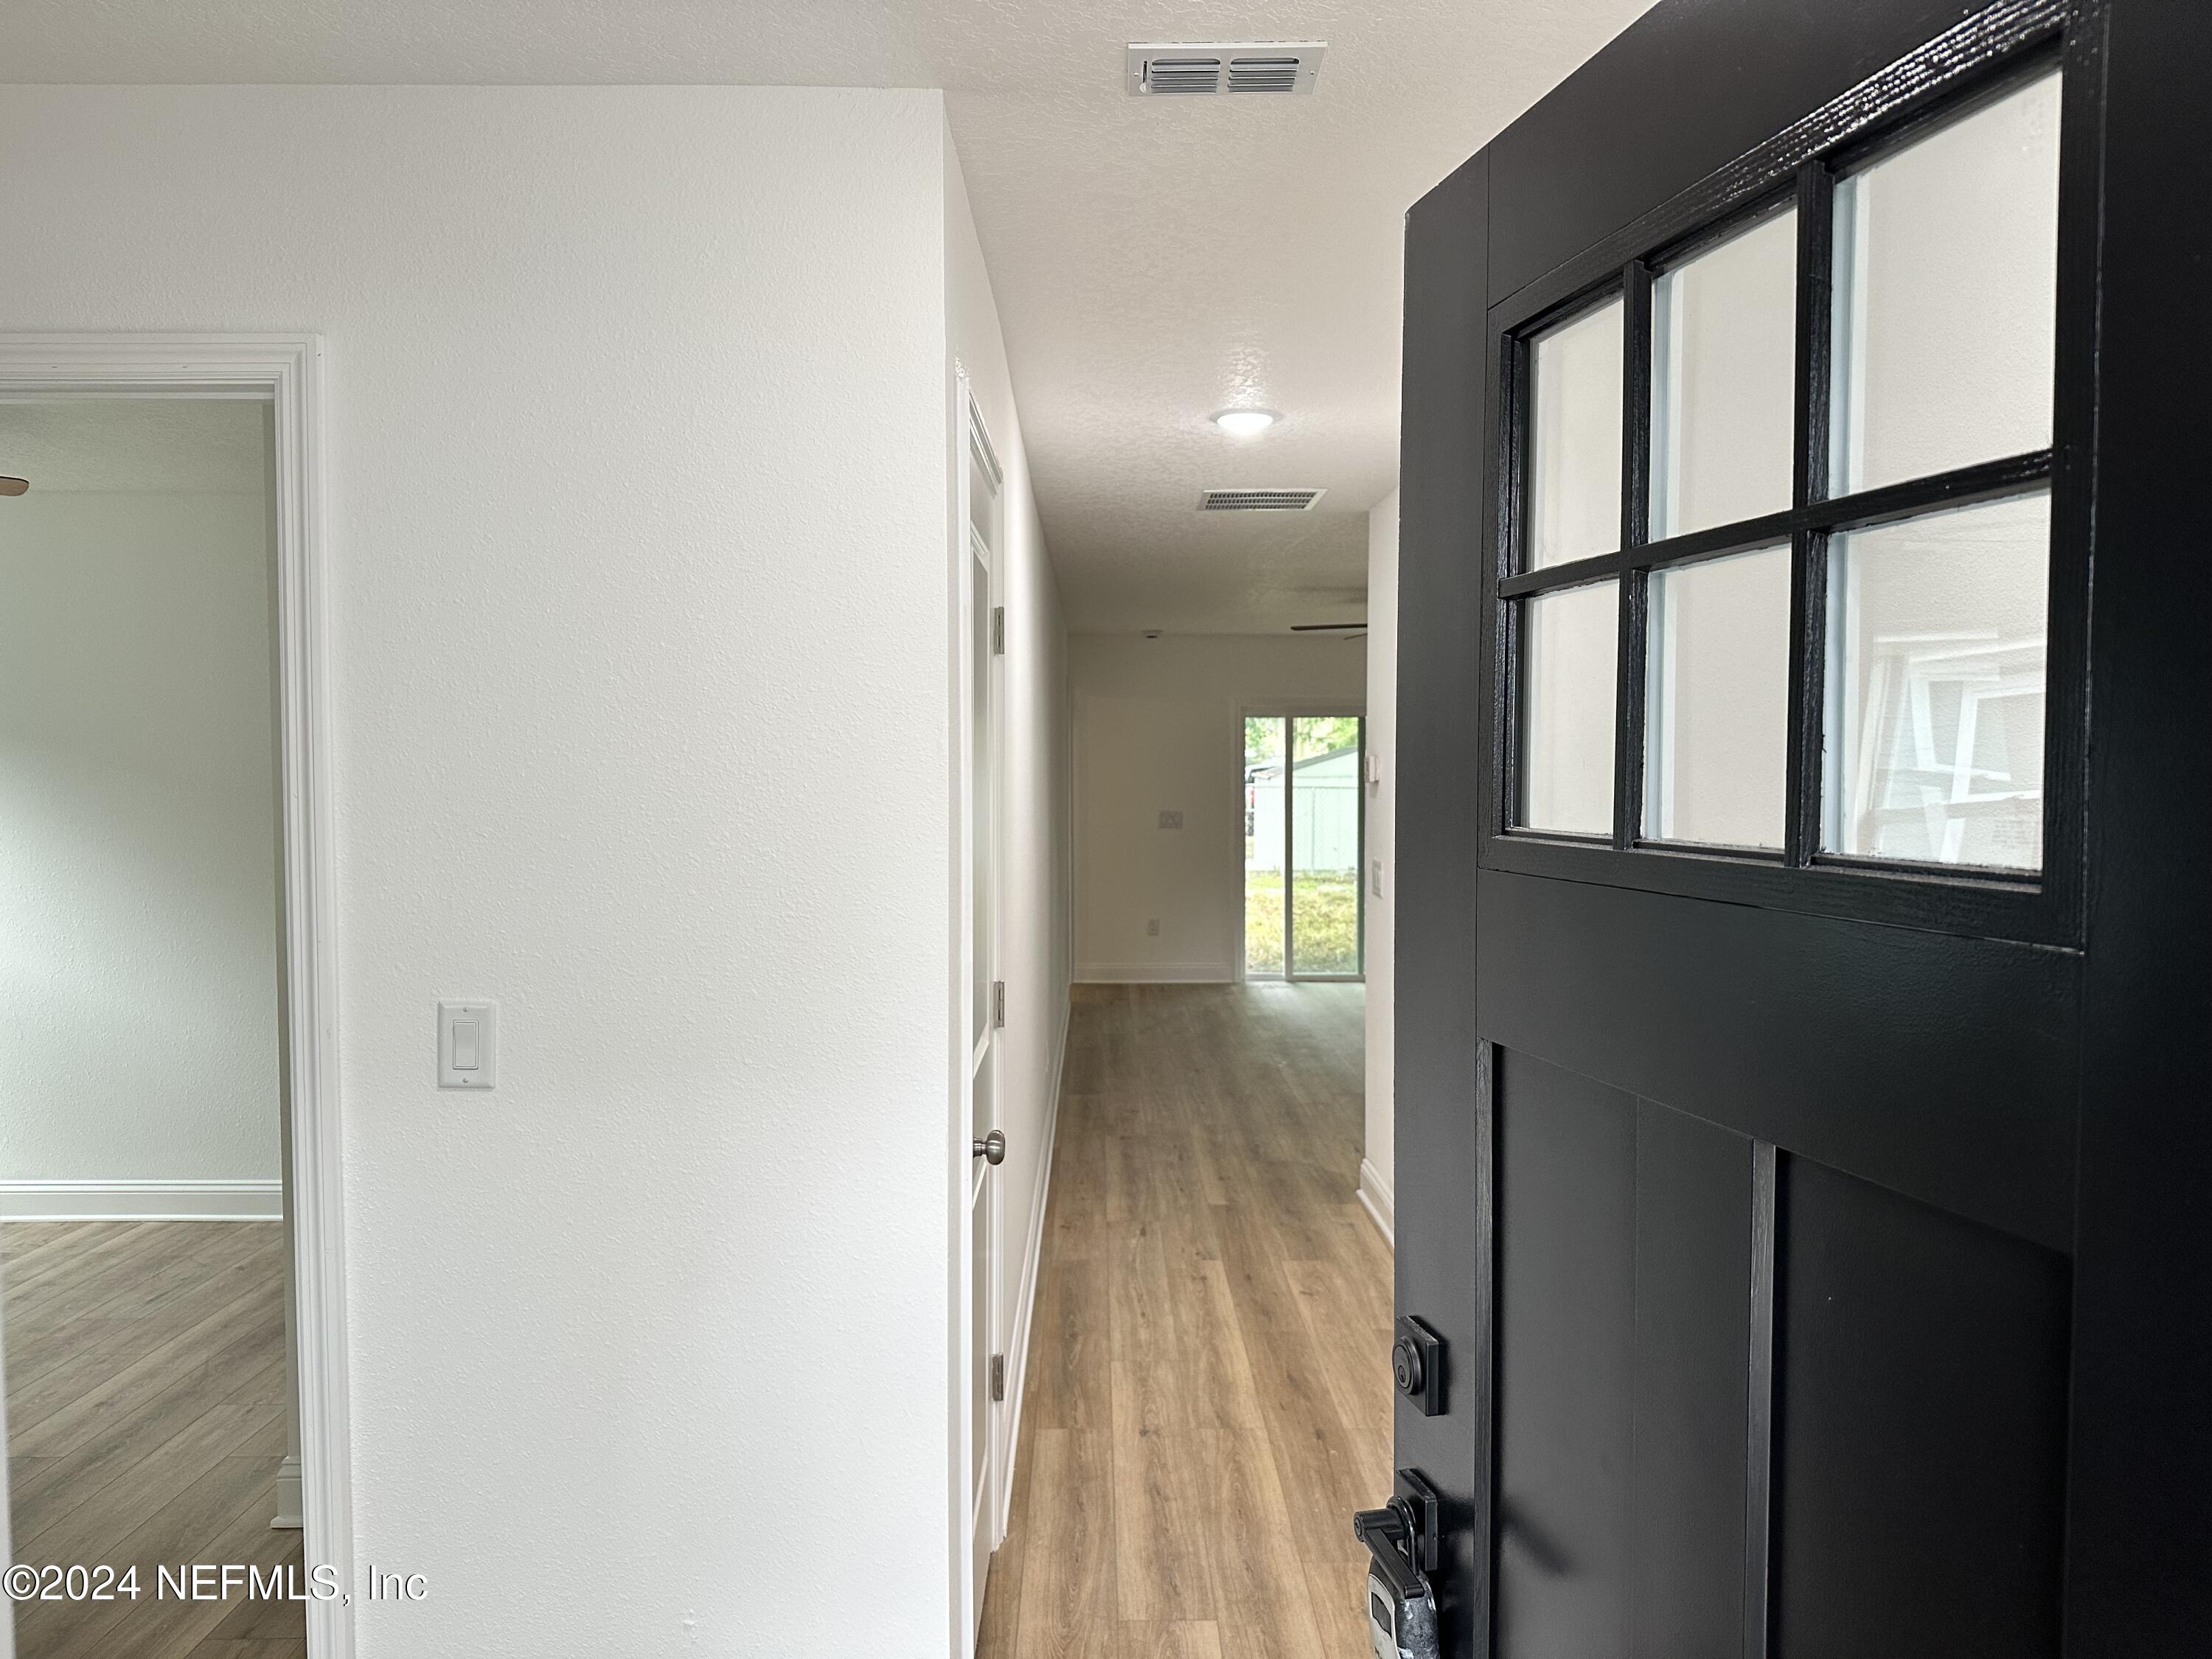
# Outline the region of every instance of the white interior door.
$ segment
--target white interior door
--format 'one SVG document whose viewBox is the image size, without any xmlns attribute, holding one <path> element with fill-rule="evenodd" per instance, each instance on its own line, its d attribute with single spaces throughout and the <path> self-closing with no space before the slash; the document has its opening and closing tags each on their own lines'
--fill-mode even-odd
<svg viewBox="0 0 2212 1659">
<path fill-rule="evenodd" d="M 968 1396 L 963 1426 L 967 1444 L 969 1564 L 963 1613 L 966 1649 L 974 1650 L 1002 1506 L 997 1502 L 1000 1364 L 998 1184 L 993 1173 L 1004 1139 L 988 1152 L 996 1131 L 997 1033 L 1003 1018 L 1003 994 L 998 963 L 997 818 L 999 793 L 998 629 L 994 568 L 999 514 L 999 471 L 978 416 L 963 390 L 969 441 L 963 497 L 966 720 L 963 746 L 966 758 L 969 902 L 966 917 L 968 1028 L 967 1112 L 971 1145 L 964 1243 Z"/>
</svg>

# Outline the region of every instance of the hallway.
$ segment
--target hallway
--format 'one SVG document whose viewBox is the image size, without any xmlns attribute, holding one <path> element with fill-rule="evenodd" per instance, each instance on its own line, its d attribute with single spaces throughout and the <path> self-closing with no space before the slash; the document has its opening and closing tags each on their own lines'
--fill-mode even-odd
<svg viewBox="0 0 2212 1659">
<path fill-rule="evenodd" d="M 1316 1659 L 1367 1652 L 1362 1613 L 1364 1553 L 1350 1536 L 1350 1512 L 1388 1494 L 1390 1465 L 1390 1250 L 1354 1197 L 1362 1135 L 1363 988 L 1354 984 L 1076 986 L 1008 1535 L 991 1571 L 980 1652 L 990 1659 Z"/>
</svg>

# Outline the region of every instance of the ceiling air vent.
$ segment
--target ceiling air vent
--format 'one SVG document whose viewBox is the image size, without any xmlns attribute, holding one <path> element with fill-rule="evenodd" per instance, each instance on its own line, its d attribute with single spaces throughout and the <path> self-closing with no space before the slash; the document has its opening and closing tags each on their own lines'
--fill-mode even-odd
<svg viewBox="0 0 2212 1659">
<path fill-rule="evenodd" d="M 1198 507 L 1204 512 L 1261 512 L 1301 511 L 1310 509 L 1326 491 L 1320 489 L 1219 489 L 1205 490 Z"/>
<path fill-rule="evenodd" d="M 1248 93 L 1302 94 L 1312 92 L 1326 43 L 1149 43 L 1127 46 L 1126 62 L 1127 89 L 1131 95 Z"/>
</svg>

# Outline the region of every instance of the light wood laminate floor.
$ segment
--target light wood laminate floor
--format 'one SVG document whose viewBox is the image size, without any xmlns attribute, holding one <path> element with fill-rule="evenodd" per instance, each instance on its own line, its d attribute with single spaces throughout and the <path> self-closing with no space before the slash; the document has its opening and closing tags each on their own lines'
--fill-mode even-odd
<svg viewBox="0 0 2212 1659">
<path fill-rule="evenodd" d="M 1350 1513 L 1388 1496 L 1391 1467 L 1389 1249 L 1354 1197 L 1362 1144 L 1363 991 L 1358 985 L 1077 987 L 1029 1359 L 1009 1537 L 994 1562 L 980 1650 L 989 1659 L 1346 1659 L 1370 1653 L 1363 1623 L 1364 1552 L 1350 1536 Z"/>
<path fill-rule="evenodd" d="M 304 1659 L 304 1615 L 298 1602 L 155 1600 L 155 1564 L 297 1564 L 301 1534 L 272 1528 L 276 1478 L 287 1442 L 281 1224 L 276 1222 L 0 1223 L 0 1267 L 5 1273 L 5 1354 L 11 1513 L 16 1562 L 139 1565 L 142 1598 L 102 1603 L 30 1602 L 15 1608 L 21 1659 Z"/>
</svg>

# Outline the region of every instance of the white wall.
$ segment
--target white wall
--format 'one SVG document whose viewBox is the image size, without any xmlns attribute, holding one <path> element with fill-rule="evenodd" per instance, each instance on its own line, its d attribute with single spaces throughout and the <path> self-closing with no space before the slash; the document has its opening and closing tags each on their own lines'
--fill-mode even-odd
<svg viewBox="0 0 2212 1659">
<path fill-rule="evenodd" d="M 0 406 L 0 465 L 32 475 L 31 493 L 0 504 L 0 1215 L 98 1212 L 118 1200 L 113 1183 L 156 1183 L 131 1198 L 170 1210 L 194 1182 L 259 1188 L 258 1210 L 275 1213 L 278 1161 L 276 883 L 264 406 L 201 400 L 167 406 L 164 420 L 224 434 L 200 444 L 210 466 L 194 489 L 81 488 L 131 483 L 134 447 L 170 438 L 112 418 L 112 405 L 53 403 Z"/>
<path fill-rule="evenodd" d="M 998 583 L 1008 623 L 1000 667 L 1000 939 L 1001 969 L 1008 988 L 1007 1024 L 1000 1035 L 996 1111 L 1008 1142 L 1006 1160 L 994 1173 L 1000 1209 L 999 1328 L 993 1333 L 994 1350 L 1010 1355 L 1009 1403 L 994 1419 L 1004 1459 L 1014 1447 L 1049 1154 L 1069 1005 L 1070 791 L 1066 694 L 1067 635 L 1030 484 L 1027 457 L 995 303 L 957 157 L 947 134 L 948 290 L 953 351 L 968 374 L 1003 471 Z"/>
<path fill-rule="evenodd" d="M 364 1656 L 935 1654 L 949 1629 L 946 1139 L 949 789 L 944 127 L 939 94 L 811 88 L 12 88 L 0 97 L 0 209 L 31 234 L 0 239 L 0 314 L 12 329 L 319 330 L 327 339 L 339 1026 L 360 1556 L 428 1577 L 428 1600 L 356 1607 Z M 501 1001 L 500 1087 L 465 1100 L 434 1090 L 434 1002 L 464 994 Z"/>
<path fill-rule="evenodd" d="M 1365 1141 L 1360 1194 L 1388 1235 L 1394 1232 L 1395 1059 L 1395 809 L 1398 782 L 1396 759 L 1399 493 L 1395 490 L 1370 513 L 1367 613 L 1367 744 L 1370 755 L 1379 759 L 1380 781 L 1368 793 L 1365 922 Z M 1375 873 L 1378 863 L 1382 872 L 1379 893 Z"/>
<path fill-rule="evenodd" d="M 1366 695 L 1365 648 L 1335 636 L 1197 635 L 1162 637 L 1076 635 L 1070 639 L 1070 685 L 1073 708 L 1076 838 L 1075 978 L 1088 981 L 1229 981 L 1237 977 L 1241 957 L 1243 712 L 1272 703 L 1282 712 L 1319 712 L 1317 703 L 1356 711 Z M 1158 828 L 1161 810 L 1182 812 L 1181 830 Z M 1161 925 L 1157 937 L 1146 932 L 1151 918 Z"/>
</svg>

